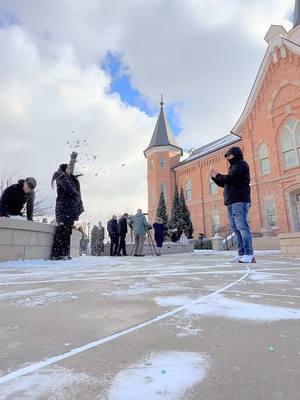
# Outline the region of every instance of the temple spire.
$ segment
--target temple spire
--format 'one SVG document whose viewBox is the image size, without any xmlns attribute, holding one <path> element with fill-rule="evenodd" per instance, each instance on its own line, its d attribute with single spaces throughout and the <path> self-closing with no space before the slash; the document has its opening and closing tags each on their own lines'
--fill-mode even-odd
<svg viewBox="0 0 300 400">
<path fill-rule="evenodd" d="M 163 96 L 161 95 L 160 107 L 161 106 L 157 122 L 149 145 L 145 151 L 146 152 L 151 149 L 155 147 L 170 147 L 178 151 L 182 154 L 182 149 L 178 145 L 176 141 L 173 133 L 166 117 L 163 106 L 164 104 L 163 100 Z"/>
<path fill-rule="evenodd" d="M 299 25 L 300 25 L 300 0 L 295 0 L 295 4 L 294 21 L 294 28 Z"/>
</svg>

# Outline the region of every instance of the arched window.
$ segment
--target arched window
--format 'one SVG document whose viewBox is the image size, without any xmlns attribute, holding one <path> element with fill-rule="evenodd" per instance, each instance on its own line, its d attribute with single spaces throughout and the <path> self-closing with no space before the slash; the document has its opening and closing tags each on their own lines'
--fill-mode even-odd
<svg viewBox="0 0 300 400">
<path fill-rule="evenodd" d="M 270 168 L 269 153 L 268 146 L 264 143 L 259 147 L 258 156 L 259 154 L 260 166 L 260 171 L 262 175 L 266 175 L 266 174 L 270 173 Z"/>
<path fill-rule="evenodd" d="M 186 181 L 184 186 L 184 190 L 185 196 L 186 201 L 191 201 L 192 199 L 192 182 L 190 179 Z"/>
<path fill-rule="evenodd" d="M 281 135 L 281 145 L 283 156 L 284 166 L 286 169 L 296 167 L 294 166 L 300 165 L 300 121 L 293 119 L 289 119 L 283 129 Z"/>
<path fill-rule="evenodd" d="M 160 168 L 165 168 L 165 157 L 164 156 L 160 156 Z"/>
<path fill-rule="evenodd" d="M 277 218 L 275 202 L 274 200 L 269 198 L 265 200 L 266 219 L 266 221 L 267 227 L 272 229 L 273 228 L 277 227 Z"/>
<path fill-rule="evenodd" d="M 215 182 L 210 178 L 209 179 L 209 191 L 210 195 L 212 195 L 217 194 L 218 188 Z"/>
<path fill-rule="evenodd" d="M 166 200 L 167 187 L 166 182 L 162 182 L 160 186 L 160 191 L 163 192 L 165 198 Z"/>
</svg>

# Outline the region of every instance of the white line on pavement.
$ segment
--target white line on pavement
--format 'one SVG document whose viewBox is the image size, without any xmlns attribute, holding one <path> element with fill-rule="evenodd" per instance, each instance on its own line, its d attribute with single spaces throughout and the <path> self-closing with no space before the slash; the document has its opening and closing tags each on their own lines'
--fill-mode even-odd
<svg viewBox="0 0 300 400">
<path fill-rule="evenodd" d="M 74 356 L 83 352 L 97 347 L 103 344 L 110 342 L 151 325 L 160 321 L 168 318 L 184 310 L 188 307 L 199 303 L 227 290 L 247 278 L 251 271 L 249 267 L 245 265 L 246 271 L 243 276 L 222 288 L 207 295 L 199 298 L 183 306 L 177 308 L 171 311 L 157 316 L 147 321 L 141 323 L 108 336 L 76 348 L 60 355 L 54 356 L 31 365 L 21 368 L 1 377 L 0 378 L 0 385 L 25 375 L 32 373 L 44 367 L 55 364 L 63 360 Z"/>
</svg>

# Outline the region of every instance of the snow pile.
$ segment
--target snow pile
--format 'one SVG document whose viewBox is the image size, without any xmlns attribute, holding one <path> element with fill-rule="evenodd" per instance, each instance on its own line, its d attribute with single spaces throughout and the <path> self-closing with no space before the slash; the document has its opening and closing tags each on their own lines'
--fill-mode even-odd
<svg viewBox="0 0 300 400">
<path fill-rule="evenodd" d="M 204 379 L 208 366 L 208 358 L 200 354 L 185 352 L 170 352 L 166 353 L 156 354 L 143 363 L 131 366 L 117 374 L 110 390 L 108 400 L 135 400 L 139 399 L 146 400 L 160 399 L 167 400 L 173 400 L 185 395 L 194 385 L 199 383 Z"/>
<path fill-rule="evenodd" d="M 185 313 L 191 315 L 220 316 L 235 319 L 255 321 L 259 322 L 285 320 L 296 320 L 300 319 L 300 309 L 280 307 L 276 307 L 253 303 L 248 303 L 231 299 L 221 295 L 217 295 L 197 304 L 188 305 L 192 300 L 185 297 L 160 297 L 155 299 L 158 305 L 165 307 L 186 305 L 186 309 Z"/>
<path fill-rule="evenodd" d="M 79 394 L 81 383 L 89 384 L 93 384 L 93 379 L 84 373 L 76 373 L 71 370 L 61 367 L 57 367 L 52 369 L 45 369 L 42 371 L 21 377 L 5 384 L 1 385 L 0 400 L 12 399 L 17 400 L 36 400 L 45 399 L 49 400 L 66 399 L 76 399 Z"/>
</svg>

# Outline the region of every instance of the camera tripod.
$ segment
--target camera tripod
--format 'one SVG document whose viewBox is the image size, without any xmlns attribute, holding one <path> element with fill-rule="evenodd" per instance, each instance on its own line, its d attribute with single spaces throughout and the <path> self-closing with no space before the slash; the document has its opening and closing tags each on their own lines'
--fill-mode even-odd
<svg viewBox="0 0 300 400">
<path fill-rule="evenodd" d="M 152 257 L 155 254 L 157 256 L 156 248 L 151 234 L 150 230 L 146 230 L 146 234 L 148 241 Z M 135 244 L 133 244 L 130 254 L 131 257 L 135 248 Z"/>
</svg>

